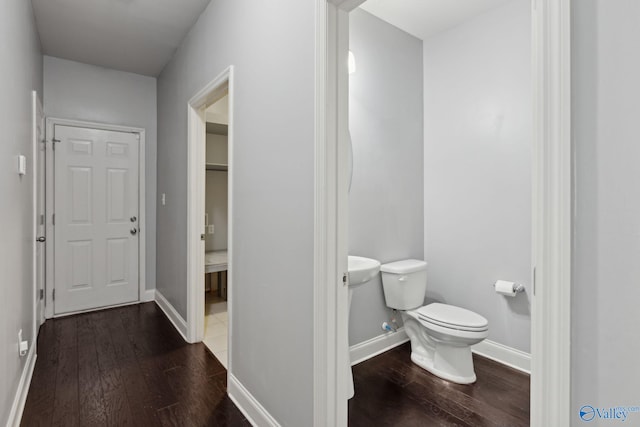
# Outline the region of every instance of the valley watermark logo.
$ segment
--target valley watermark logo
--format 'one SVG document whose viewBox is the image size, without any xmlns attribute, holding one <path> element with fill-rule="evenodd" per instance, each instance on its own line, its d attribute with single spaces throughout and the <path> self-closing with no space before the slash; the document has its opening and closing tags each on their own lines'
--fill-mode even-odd
<svg viewBox="0 0 640 427">
<path fill-rule="evenodd" d="M 625 422 L 629 416 L 635 413 L 640 413 L 640 406 L 628 406 L 602 407 L 596 407 L 589 405 L 583 405 L 579 411 L 579 415 L 582 421 L 586 422 L 590 422 L 596 419 L 603 420 L 616 421 Z"/>
</svg>

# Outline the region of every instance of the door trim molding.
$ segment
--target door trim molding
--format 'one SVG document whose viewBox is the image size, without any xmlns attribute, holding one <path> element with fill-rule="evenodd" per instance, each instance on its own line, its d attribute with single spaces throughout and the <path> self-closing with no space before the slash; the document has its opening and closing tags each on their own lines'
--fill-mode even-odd
<svg viewBox="0 0 640 427">
<path fill-rule="evenodd" d="M 346 383 L 349 352 L 347 324 L 348 320 L 348 288 L 343 283 L 343 276 L 347 271 L 347 221 L 348 217 L 346 143 L 348 136 L 348 80 L 347 67 L 348 37 L 348 12 L 364 1 L 317 0 L 316 4 L 315 93 L 315 204 L 314 227 L 314 344 L 313 425 L 317 427 L 329 425 L 338 427 L 347 426 L 348 410 L 348 392 Z"/>
<path fill-rule="evenodd" d="M 32 166 L 33 172 L 32 176 L 33 182 L 33 219 L 33 257 L 32 262 L 33 286 L 33 311 L 34 309 L 33 318 L 32 346 L 37 346 L 37 335 L 40 327 L 44 320 L 43 318 L 45 301 L 39 299 L 39 295 L 38 270 L 39 266 L 38 247 L 39 242 L 35 241 L 39 233 L 39 214 L 38 210 L 41 192 L 45 192 L 45 188 L 41 188 L 41 177 L 44 172 L 40 166 L 44 166 L 44 162 L 40 162 L 45 153 L 41 146 L 41 142 L 38 138 L 38 124 L 35 120 L 39 117 L 44 122 L 44 114 L 43 105 L 38 92 L 34 90 L 32 94 Z M 45 273 L 43 270 L 42 284 L 44 289 L 46 282 Z M 46 248 L 42 248 L 40 254 L 46 258 Z M 41 137 L 44 139 L 45 128 L 42 128 L 42 133 Z"/>
<path fill-rule="evenodd" d="M 46 247 L 45 286 L 45 318 L 51 318 L 56 317 L 53 310 L 53 304 L 52 291 L 55 287 L 54 268 L 54 241 L 55 237 L 52 219 L 52 208 L 54 200 L 54 166 L 51 146 L 55 125 L 87 128 L 100 130 L 126 132 L 139 134 L 139 189 L 138 193 L 139 215 L 139 234 L 145 238 L 138 238 L 139 250 L 138 301 L 141 301 L 146 289 L 146 245 L 147 223 L 145 199 L 146 195 L 145 129 L 137 127 L 51 117 L 47 117 L 45 136 L 46 141 L 45 164 L 45 219 L 47 239 L 45 243 Z"/>
<path fill-rule="evenodd" d="M 228 289 L 227 297 L 228 325 L 228 362 L 227 377 L 231 378 L 233 371 L 232 359 L 233 303 L 233 197 L 233 156 L 234 148 L 233 139 L 234 67 L 229 66 L 192 96 L 187 105 L 187 124 L 188 130 L 187 143 L 188 171 L 187 194 L 187 296 L 187 341 L 191 343 L 202 341 L 204 334 L 204 301 L 205 297 L 204 286 L 204 243 L 199 236 L 204 233 L 205 191 L 205 157 L 206 123 L 205 110 L 207 106 L 221 98 L 224 91 L 228 92 L 229 113 L 228 122 L 228 243 L 227 249 L 228 263 L 227 277 Z"/>
<path fill-rule="evenodd" d="M 531 426 L 570 425 L 571 415 L 571 294 L 572 190 L 571 121 L 571 0 L 537 0 L 532 2 L 533 92 L 534 97 L 533 192 L 533 237 L 534 295 L 532 301 L 531 362 Z"/>
<path fill-rule="evenodd" d="M 534 0 L 532 4 L 532 42 L 534 105 L 533 182 L 533 269 L 535 294 L 532 305 L 531 404 L 531 426 L 536 427 L 551 425 L 569 425 L 571 409 L 571 228 L 572 169 L 571 156 L 571 0 Z M 334 381 L 339 368 L 334 366 L 343 350 L 341 331 L 346 329 L 339 309 L 343 297 L 336 289 L 335 277 L 341 263 L 346 263 L 344 232 L 345 211 L 340 204 L 340 189 L 334 180 L 339 178 L 341 169 L 340 157 L 337 151 L 346 138 L 343 127 L 348 121 L 348 101 L 344 95 L 348 82 L 346 62 L 348 46 L 348 13 L 365 0 L 317 0 L 316 47 L 316 191 L 314 311 L 314 426 L 346 425 L 346 398 L 339 382 Z"/>
</svg>

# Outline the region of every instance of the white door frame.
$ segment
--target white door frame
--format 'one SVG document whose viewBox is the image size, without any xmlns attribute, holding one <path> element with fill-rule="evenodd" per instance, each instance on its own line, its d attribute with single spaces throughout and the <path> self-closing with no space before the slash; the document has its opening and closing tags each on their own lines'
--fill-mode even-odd
<svg viewBox="0 0 640 427">
<path fill-rule="evenodd" d="M 45 243 L 46 247 L 45 301 L 45 317 L 49 318 L 66 316 L 78 313 L 73 312 L 55 315 L 53 308 L 53 296 L 52 292 L 55 287 L 54 264 L 54 258 L 55 238 L 53 221 L 54 191 L 54 157 L 52 152 L 54 129 L 56 125 L 133 133 L 139 135 L 139 176 L 138 201 L 139 207 L 138 238 L 139 252 L 138 301 L 121 305 L 136 304 L 143 300 L 146 287 L 146 240 L 145 171 L 145 129 L 143 128 L 69 119 L 46 117 L 46 139 L 45 170 L 46 184 L 45 219 L 47 239 Z M 78 312 L 94 311 L 92 310 L 84 310 Z M 104 306 L 95 310 L 105 309 Z"/>
<path fill-rule="evenodd" d="M 228 122 L 228 264 L 227 280 L 228 340 L 228 363 L 227 374 L 229 379 L 232 373 L 232 348 L 231 341 L 233 326 L 233 233 L 233 102 L 234 95 L 233 86 L 233 66 L 229 66 L 194 95 L 187 104 L 188 120 L 188 176 L 187 199 L 187 233 L 187 341 L 193 343 L 202 341 L 204 333 L 205 304 L 204 265 L 205 242 L 201 237 L 204 233 L 205 192 L 206 144 L 206 122 L 205 111 L 207 107 L 224 96 L 228 92 L 229 113 Z"/>
<path fill-rule="evenodd" d="M 37 91 L 32 91 L 32 148 L 33 200 L 33 258 L 34 302 L 33 324 L 34 326 L 33 335 L 34 339 L 33 343 L 37 346 L 37 333 L 41 324 L 44 322 L 44 299 L 40 300 L 39 294 L 39 290 L 45 288 L 45 281 L 44 270 L 42 273 L 42 284 L 38 280 L 38 268 L 40 268 L 40 260 L 38 256 L 38 245 L 42 244 L 36 241 L 40 234 L 39 219 L 40 213 L 38 209 L 41 198 L 44 194 L 45 190 L 41 184 L 41 178 L 44 173 L 44 158 L 45 154 L 44 147 L 45 130 L 44 125 L 44 115 L 42 103 Z M 42 133 L 38 139 L 38 126 L 42 126 Z M 44 257 L 47 248 L 43 247 L 41 253 Z M 38 123 L 39 119 L 43 123 Z"/>
<path fill-rule="evenodd" d="M 571 138 L 570 0 L 533 0 L 532 5 L 532 33 L 534 105 L 533 180 L 533 273 L 531 396 L 531 426 L 570 425 L 570 367 L 572 183 Z M 346 180 L 346 148 L 348 120 L 348 73 L 347 64 L 349 29 L 348 13 L 365 0 L 317 0 L 316 47 L 316 184 L 314 328 L 314 426 L 347 426 L 347 399 L 344 381 L 337 381 L 341 374 L 340 356 L 348 350 L 344 348 L 346 291 L 341 284 L 341 278 L 346 269 L 347 249 L 346 232 L 347 220 L 346 187 L 339 180 Z"/>
</svg>

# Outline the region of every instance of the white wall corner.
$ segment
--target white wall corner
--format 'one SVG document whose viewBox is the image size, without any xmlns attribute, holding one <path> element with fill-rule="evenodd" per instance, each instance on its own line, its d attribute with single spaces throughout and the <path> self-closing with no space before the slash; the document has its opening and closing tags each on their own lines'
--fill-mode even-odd
<svg viewBox="0 0 640 427">
<path fill-rule="evenodd" d="M 145 289 L 142 293 L 141 298 L 141 302 L 148 302 L 155 301 L 156 295 L 155 297 L 156 291 L 156 289 Z"/>
<path fill-rule="evenodd" d="M 187 323 L 168 300 L 156 289 L 154 293 L 155 295 L 155 301 L 156 303 L 169 319 L 177 331 L 180 333 L 184 340 L 188 342 L 187 337 Z"/>
<path fill-rule="evenodd" d="M 531 370 L 531 355 L 527 353 L 490 340 L 485 340 L 473 346 L 472 347 L 472 352 L 476 354 L 525 373 L 530 374 Z"/>
<path fill-rule="evenodd" d="M 259 402 L 240 382 L 233 374 L 229 374 L 227 390 L 229 397 L 253 426 L 262 426 L 279 427 L 280 425 Z"/>
<path fill-rule="evenodd" d="M 8 427 L 17 427 L 20 425 L 24 408 L 29 390 L 37 356 L 36 353 L 36 346 L 32 342 L 27 358 L 18 386 L 14 400 L 12 405 L 7 424 Z"/>
<path fill-rule="evenodd" d="M 388 332 L 363 342 L 354 345 L 350 347 L 350 358 L 352 366 L 365 361 L 409 341 L 409 338 L 406 333 L 404 327 L 400 327 L 396 332 Z"/>
</svg>

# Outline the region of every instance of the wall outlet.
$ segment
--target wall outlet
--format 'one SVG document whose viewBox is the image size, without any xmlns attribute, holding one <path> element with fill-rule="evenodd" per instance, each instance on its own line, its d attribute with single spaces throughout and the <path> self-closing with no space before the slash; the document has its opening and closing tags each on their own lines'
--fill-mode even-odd
<svg viewBox="0 0 640 427">
<path fill-rule="evenodd" d="M 214 234 L 214 225 L 208 225 L 208 234 Z"/>
</svg>

